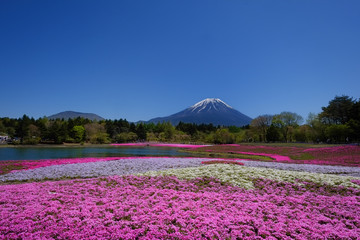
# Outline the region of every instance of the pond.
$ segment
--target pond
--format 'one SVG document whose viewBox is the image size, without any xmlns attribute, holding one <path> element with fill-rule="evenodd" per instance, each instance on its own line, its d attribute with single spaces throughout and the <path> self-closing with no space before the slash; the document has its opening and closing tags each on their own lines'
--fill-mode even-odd
<svg viewBox="0 0 360 240">
<path fill-rule="evenodd" d="M 108 146 L 92 147 L 94 146 L 86 147 L 81 146 L 77 147 L 72 147 L 58 146 L 54 147 L 48 146 L 43 146 L 27 147 L 22 146 L 18 147 L 0 147 L 0 161 L 9 160 L 32 160 L 47 159 L 70 158 L 97 157 L 105 157 L 138 156 L 190 156 L 190 153 L 180 152 L 178 148 L 162 147 L 124 147 Z"/>
</svg>

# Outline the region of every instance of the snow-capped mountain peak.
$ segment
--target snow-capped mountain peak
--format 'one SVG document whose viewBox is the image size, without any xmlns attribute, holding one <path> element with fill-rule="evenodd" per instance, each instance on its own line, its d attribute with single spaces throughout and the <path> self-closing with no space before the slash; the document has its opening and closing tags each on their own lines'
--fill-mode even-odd
<svg viewBox="0 0 360 240">
<path fill-rule="evenodd" d="M 250 124 L 252 119 L 233 108 L 221 100 L 217 98 L 207 98 L 197 103 L 192 106 L 181 111 L 166 117 L 161 117 L 152 119 L 147 122 L 151 122 L 155 123 L 162 122 L 170 122 L 174 125 L 176 125 L 180 122 L 186 123 L 205 124 L 210 124 L 224 126 L 242 126 Z"/>
<path fill-rule="evenodd" d="M 216 98 L 207 98 L 197 103 L 190 107 L 191 111 L 194 112 L 194 111 L 198 112 L 206 110 L 206 111 L 215 110 L 219 110 L 222 108 L 231 108 L 232 110 L 232 107 L 221 100 L 222 99 Z"/>
</svg>

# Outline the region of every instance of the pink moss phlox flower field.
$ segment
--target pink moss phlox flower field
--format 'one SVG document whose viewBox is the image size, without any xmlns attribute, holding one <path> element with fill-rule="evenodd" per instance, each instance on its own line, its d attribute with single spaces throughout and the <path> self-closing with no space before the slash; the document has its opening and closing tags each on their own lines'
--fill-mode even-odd
<svg viewBox="0 0 360 240">
<path fill-rule="evenodd" d="M 338 187 L 320 186 L 306 182 L 301 186 L 283 182 L 278 182 L 262 179 L 254 179 L 255 190 L 247 190 L 229 185 L 212 178 L 207 178 L 188 180 L 180 180 L 175 177 L 142 177 L 129 176 L 125 177 L 110 177 L 86 180 L 75 180 L 0 186 L 0 239 L 233 239 L 237 238 L 250 239 L 357 239 L 360 234 L 360 190 Z"/>
<path fill-rule="evenodd" d="M 163 143 L 123 143 L 119 144 L 109 144 L 112 146 L 144 146 L 161 147 L 170 147 L 185 148 L 194 149 L 204 147 L 210 145 L 201 145 L 185 144 L 181 144 Z"/>
<path fill-rule="evenodd" d="M 125 159 L 131 159 L 135 157 L 90 157 L 88 158 L 74 158 L 52 159 L 32 160 L 28 160 L 16 161 L 19 163 L 14 163 L 22 166 L 22 169 L 11 171 L 14 172 L 24 170 L 40 168 L 41 167 L 46 167 L 56 165 L 72 164 L 79 163 L 99 162 L 104 161 L 109 161 Z M 138 159 L 144 159 L 149 158 L 151 157 L 136 157 Z"/>
<path fill-rule="evenodd" d="M 221 145 L 205 147 L 200 149 L 194 149 L 194 151 L 217 152 L 234 153 L 263 156 L 267 156 L 274 159 L 274 161 L 289 163 L 311 164 L 326 165 L 332 165 L 356 167 L 360 167 L 360 147 L 352 145 L 340 146 L 311 148 L 299 147 L 271 146 L 263 146 L 243 145 L 230 144 L 226 145 Z"/>
<path fill-rule="evenodd" d="M 102 161 L 110 161 L 120 159 L 119 157 L 100 157 L 96 158 L 74 158 L 54 159 L 33 160 L 28 160 L 18 161 L 19 165 L 23 166 L 23 169 L 17 170 L 12 171 L 14 172 L 24 170 L 50 166 L 55 165 L 71 164 L 78 163 L 84 163 Z"/>
<path fill-rule="evenodd" d="M 272 157 L 274 161 L 259 162 L 241 159 L 160 157 L 120 157 L 56 159 L 29 161 L 20 161 L 23 167 L 32 170 L 9 173 L 1 176 L 4 180 L 0 186 L 0 239 L 360 239 L 360 178 L 336 175 L 344 172 L 353 173 L 358 172 L 360 148 L 355 146 L 339 146 L 327 148 L 314 148 L 226 145 L 192 149 L 192 151 L 204 151 L 246 154 Z M 7 185 L 11 176 L 17 181 L 21 181 L 21 175 L 27 181 L 70 178 L 75 177 L 80 179 L 38 182 Z M 337 174 L 317 174 L 312 171 L 333 172 Z M 293 169 L 298 171 L 277 170 L 269 168 Z M 344 166 L 322 166 L 313 164 L 338 165 Z M 291 164 L 307 162 L 314 165 Z"/>
<path fill-rule="evenodd" d="M 15 172 L 32 169 L 51 166 L 56 165 L 72 164 L 81 163 L 100 162 L 107 161 L 121 160 L 142 159 L 150 159 L 154 157 L 98 157 L 96 158 L 75 158 L 55 159 L 33 160 L 24 160 L 19 163 L 15 163 L 15 165 L 18 164 L 22 166 L 22 169 L 14 170 L 10 172 Z M 190 157 L 182 157 L 182 159 L 193 159 Z M 165 159 L 169 158 L 167 157 L 155 157 L 160 159 L 162 158 Z M 233 159 L 233 161 L 239 160 L 241 159 Z M 216 159 L 220 161 L 225 159 Z"/>
</svg>

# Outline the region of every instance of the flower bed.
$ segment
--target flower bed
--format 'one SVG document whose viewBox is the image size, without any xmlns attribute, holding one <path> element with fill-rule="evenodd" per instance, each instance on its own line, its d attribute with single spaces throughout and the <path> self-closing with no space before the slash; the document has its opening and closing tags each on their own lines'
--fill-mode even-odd
<svg viewBox="0 0 360 240">
<path fill-rule="evenodd" d="M 21 167 L 21 169 L 17 169 L 12 171 L 12 172 L 30 169 L 33 169 L 42 167 L 46 167 L 54 165 L 72 164 L 77 163 L 84 163 L 102 161 L 110 161 L 120 159 L 119 157 L 99 157 L 97 158 L 73 158 L 55 159 L 51 159 L 33 160 L 15 161 L 17 162 L 13 164 Z M 12 161 L 5 161 L 10 164 Z"/>
<path fill-rule="evenodd" d="M 214 165 L 209 165 L 198 167 L 174 169 L 170 169 L 162 171 L 151 171 L 138 175 L 153 176 L 175 176 L 181 179 L 191 179 L 207 177 L 212 177 L 239 187 L 250 189 L 254 188 L 253 179 L 257 179 L 259 178 L 282 182 L 288 182 L 301 185 L 302 182 L 312 182 L 318 184 L 326 184 L 330 186 L 337 186 L 359 188 L 359 186 L 355 183 L 351 181 L 355 180 L 359 180 L 360 178 L 316 173 L 281 170 L 267 168 L 251 167 L 231 165 L 221 164 L 212 164 Z"/>
<path fill-rule="evenodd" d="M 143 177 L 128 176 L 126 177 L 109 177 L 97 179 L 64 181 L 0 186 L 0 239 L 236 239 L 357 239 L 360 234 L 360 212 L 359 191 L 351 188 L 318 186 L 312 183 L 305 183 L 301 186 L 296 184 L 263 179 L 252 179 L 253 190 L 248 190 L 230 185 L 209 177 L 181 180 L 175 177 Z M 212 165 L 207 167 L 227 167 L 227 165 Z"/>
<path fill-rule="evenodd" d="M 0 239 L 237 239 L 357 239 L 360 234 L 360 178 L 325 174 L 264 168 L 259 166 L 301 168 L 302 164 L 286 164 L 278 162 L 264 162 L 217 159 L 158 157 L 127 157 L 113 159 L 109 158 L 79 159 L 66 159 L 55 161 L 58 165 L 44 164 L 37 168 L 15 172 L 0 176 L 1 182 L 71 178 L 83 178 L 103 176 L 99 178 L 39 182 L 11 185 L 0 185 Z M 326 166 L 316 166 L 341 171 L 359 171 L 358 168 Z M 314 170 L 306 165 L 305 170 Z"/>
<path fill-rule="evenodd" d="M 136 158 L 137 159 L 142 158 L 140 159 L 153 158 L 151 157 L 98 157 L 96 158 L 75 158 L 53 159 L 32 160 L 10 161 L 6 161 L 0 162 L 0 166 L 4 167 L 5 166 L 12 166 L 14 169 L 10 172 L 15 172 L 25 170 L 34 169 L 38 168 L 51 166 L 56 165 L 72 164 L 79 163 L 100 162 L 104 161 L 108 161 L 132 159 Z M 157 157 L 160 158 L 169 158 L 167 157 Z M 185 156 L 184 159 L 186 158 Z"/>
<path fill-rule="evenodd" d="M 61 165 L 40 165 L 41 167 L 28 170 L 16 171 L 6 174 L 0 176 L 0 182 L 43 180 L 69 178 L 83 178 L 114 175 L 124 175 L 133 174 L 150 171 L 155 171 L 176 168 L 196 167 L 202 164 L 206 164 L 227 163 L 231 164 L 244 165 L 251 168 L 244 170 L 254 175 L 255 171 L 264 173 L 268 173 L 265 178 L 269 175 L 273 175 L 276 168 L 280 174 L 284 172 L 278 170 L 289 170 L 300 172 L 329 173 L 360 177 L 360 168 L 356 167 L 331 166 L 308 164 L 295 164 L 276 162 L 251 161 L 242 159 L 196 158 L 156 157 L 123 157 L 111 161 L 108 159 L 103 160 L 100 158 L 91 160 L 98 160 L 97 163 L 79 159 L 78 163 L 69 164 L 66 160 L 55 162 Z M 52 163 L 50 160 L 48 163 Z"/>
<path fill-rule="evenodd" d="M 275 161 L 279 161 L 289 163 L 314 164 L 325 165 L 334 165 L 343 166 L 360 167 L 360 147 L 351 145 L 341 146 L 312 148 L 300 147 L 261 146 L 245 145 L 236 145 L 233 144 L 229 145 L 224 145 L 210 146 L 192 150 L 195 152 L 203 152 L 226 153 L 236 153 L 252 155 L 265 156 L 271 157 Z"/>
<path fill-rule="evenodd" d="M 360 167 L 335 166 L 331 165 L 308 164 L 290 163 L 279 162 L 259 161 L 255 161 L 243 160 L 244 165 L 248 167 L 254 167 L 269 168 L 283 170 L 306 172 L 320 173 L 333 174 L 348 176 L 360 177 Z"/>
<path fill-rule="evenodd" d="M 192 158 L 156 157 L 122 157 L 115 160 L 111 158 L 99 159 L 89 159 L 91 160 L 99 160 L 97 161 L 87 161 L 88 159 L 75 159 L 71 165 L 65 158 L 63 161 L 55 161 L 54 165 L 52 161 L 46 161 L 41 165 L 42 167 L 32 169 L 24 171 L 17 171 L 3 175 L 0 175 L 0 182 L 16 181 L 43 180 L 67 178 L 84 178 L 114 175 L 126 175 L 144 172 L 153 170 L 153 171 L 177 168 L 182 168 L 200 166 L 202 162 L 215 160 L 220 162 L 221 159 Z"/>
</svg>

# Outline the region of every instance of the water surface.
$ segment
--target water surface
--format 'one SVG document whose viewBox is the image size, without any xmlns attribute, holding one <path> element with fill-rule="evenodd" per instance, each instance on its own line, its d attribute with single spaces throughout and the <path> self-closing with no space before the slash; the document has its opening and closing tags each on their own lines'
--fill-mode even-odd
<svg viewBox="0 0 360 240">
<path fill-rule="evenodd" d="M 43 146 L 39 147 L 26 147 L 23 146 L 19 147 L 0 147 L 0 161 L 7 160 L 32 160 L 47 159 L 70 158 L 95 157 L 139 156 L 189 156 L 190 154 L 182 152 L 179 152 L 177 148 L 161 147 L 111 147 L 107 146 L 101 147 L 46 147 Z"/>
</svg>

